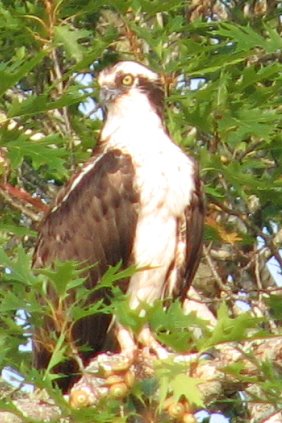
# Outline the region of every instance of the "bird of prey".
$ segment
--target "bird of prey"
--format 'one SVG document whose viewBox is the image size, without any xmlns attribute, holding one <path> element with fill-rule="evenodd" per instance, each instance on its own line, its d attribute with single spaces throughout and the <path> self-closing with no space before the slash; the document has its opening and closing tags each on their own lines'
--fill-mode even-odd
<svg viewBox="0 0 282 423">
<path fill-rule="evenodd" d="M 56 260 L 75 260 L 90 265 L 86 283 L 89 288 L 96 286 L 104 273 L 109 267 L 121 262 L 124 269 L 133 264 L 143 269 L 122 282 L 128 295 L 130 307 L 135 310 L 142 304 L 153 304 L 155 300 L 178 297 L 183 301 L 199 264 L 201 252 L 204 208 L 197 163 L 175 144 L 168 133 L 164 120 L 164 87 L 160 76 L 145 66 L 133 61 L 122 61 L 103 70 L 97 77 L 106 111 L 106 117 L 97 146 L 91 158 L 78 173 L 74 175 L 58 195 L 53 206 L 44 218 L 40 227 L 33 263 L 35 268 L 52 265 Z M 137 342 L 132 333 L 110 315 L 94 315 L 77 320 L 72 329 L 72 339 L 79 352 L 81 346 L 80 357 L 84 363 L 104 349 L 110 327 L 114 327 L 114 333 L 122 352 L 133 354 Z M 52 352 L 52 342 L 48 342 L 48 333 L 55 333 L 57 327 L 52 318 L 47 318 L 34 334 L 34 364 L 38 369 L 47 368 Z M 57 382 L 65 392 L 73 381 L 73 374 L 77 371 L 76 364 L 70 360 L 61 364 L 56 370 L 68 376 Z M 88 305 L 102 298 L 103 292 L 97 291 L 84 301 Z M 148 328 L 142 328 L 140 337 L 145 343 L 150 334 Z M 56 304 L 55 294 L 50 290 L 50 300 Z M 69 301 L 74 301 L 71 295 Z"/>
</svg>

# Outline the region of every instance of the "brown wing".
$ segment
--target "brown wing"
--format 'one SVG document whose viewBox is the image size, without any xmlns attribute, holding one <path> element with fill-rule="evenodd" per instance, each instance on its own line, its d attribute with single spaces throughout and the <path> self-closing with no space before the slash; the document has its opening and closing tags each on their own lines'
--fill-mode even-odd
<svg viewBox="0 0 282 423">
<path fill-rule="evenodd" d="M 180 298 L 181 302 L 185 300 L 189 288 L 192 282 L 200 261 L 202 249 L 204 214 L 204 202 L 199 175 L 197 162 L 194 162 L 194 190 L 192 193 L 190 201 L 185 210 L 183 216 L 178 219 L 176 237 L 176 250 L 174 259 L 170 267 L 169 271 L 172 276 L 172 288 L 170 292 L 169 286 L 171 283 L 170 281 L 166 288 L 166 295 L 170 297 L 171 293 L 174 298 Z"/>
<path fill-rule="evenodd" d="M 192 282 L 199 265 L 202 251 L 203 236 L 205 209 L 201 181 L 199 177 L 198 167 L 195 162 L 195 189 L 192 195 L 191 202 L 185 211 L 186 225 L 186 254 L 184 268 L 185 268 L 184 277 L 184 285 L 181 294 L 181 298 L 184 302 L 188 290 Z"/>
<path fill-rule="evenodd" d="M 91 287 L 95 286 L 108 267 L 121 261 L 126 268 L 129 264 L 137 220 L 137 213 L 138 195 L 133 186 L 134 176 L 134 170 L 130 156 L 122 153 L 116 149 L 107 152 L 100 156 L 92 158 L 75 178 L 71 180 L 65 189 L 59 194 L 55 205 L 43 221 L 39 231 L 39 236 L 33 259 L 34 267 L 41 267 L 51 264 L 56 260 L 74 260 L 97 265 L 89 271 L 87 285 Z M 111 316 L 95 315 L 80 320 L 74 327 L 72 337 L 77 345 L 89 345 L 89 353 L 82 353 L 82 358 L 86 359 L 102 349 Z M 41 328 L 36 329 L 34 336 L 34 363 L 37 368 L 47 368 L 51 352 L 49 347 L 52 343 L 47 336 L 55 331 L 55 322 L 47 318 L 42 324 Z M 63 373 L 72 373 L 75 368 L 74 363 L 64 363 L 55 371 Z M 89 302 L 97 301 L 102 292 L 87 300 Z M 65 391 L 69 385 L 68 381 L 63 381 L 60 385 Z M 51 299 L 56 303 L 54 293 L 50 291 Z"/>
</svg>

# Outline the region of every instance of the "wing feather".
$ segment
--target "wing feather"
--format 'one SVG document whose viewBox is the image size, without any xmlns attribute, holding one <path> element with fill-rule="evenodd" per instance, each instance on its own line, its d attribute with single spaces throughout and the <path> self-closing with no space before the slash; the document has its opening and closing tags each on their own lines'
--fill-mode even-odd
<svg viewBox="0 0 282 423">
<path fill-rule="evenodd" d="M 184 285 L 182 289 L 181 296 L 182 301 L 186 298 L 187 292 L 192 282 L 199 265 L 201 257 L 203 239 L 204 219 L 205 213 L 204 198 L 202 190 L 202 184 L 199 175 L 198 164 L 195 161 L 194 166 L 195 171 L 194 176 L 195 188 L 192 194 L 191 200 L 185 211 L 186 235 L 186 246 L 184 270 Z"/>
<path fill-rule="evenodd" d="M 59 195 L 57 202 L 45 218 L 39 230 L 39 236 L 34 255 L 33 264 L 35 268 L 50 265 L 56 260 L 74 260 L 85 263 L 91 264 L 98 263 L 89 273 L 87 285 L 93 288 L 110 265 L 114 265 L 121 261 L 126 268 L 130 264 L 130 260 L 138 214 L 138 194 L 134 187 L 134 170 L 130 156 L 123 153 L 119 150 L 115 149 L 93 158 L 85 165 L 80 174 L 71 180 L 65 189 Z M 73 328 L 73 338 L 81 345 L 88 344 L 93 354 L 102 348 L 111 316 L 97 315 L 81 319 Z M 37 330 L 34 337 L 34 363 L 37 368 L 43 368 L 47 367 L 51 352 L 46 349 L 48 341 L 42 338 L 55 330 L 55 323 L 49 319 L 43 322 L 43 327 Z M 74 368 L 67 362 L 63 367 L 56 370 L 64 373 Z M 89 302 L 95 301 L 104 294 L 98 291 L 95 297 L 89 298 Z M 50 292 L 51 296 L 55 294 Z"/>
<path fill-rule="evenodd" d="M 174 256 L 168 268 L 164 284 L 162 297 L 165 299 L 178 298 L 183 302 L 186 298 L 187 292 L 192 282 L 198 267 L 201 257 L 203 237 L 203 229 L 205 209 L 201 182 L 199 176 L 198 165 L 194 161 L 193 183 L 190 184 L 193 188 L 190 199 L 182 215 L 178 217 L 177 222 L 175 235 L 176 239 Z"/>
</svg>

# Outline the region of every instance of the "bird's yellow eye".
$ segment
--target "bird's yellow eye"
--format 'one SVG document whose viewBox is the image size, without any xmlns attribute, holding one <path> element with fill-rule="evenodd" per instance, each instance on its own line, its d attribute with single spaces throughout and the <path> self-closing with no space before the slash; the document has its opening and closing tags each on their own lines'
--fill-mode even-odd
<svg viewBox="0 0 282 423">
<path fill-rule="evenodd" d="M 124 76 L 123 77 L 121 81 L 122 85 L 127 86 L 131 86 L 133 83 L 134 79 L 132 75 L 131 74 L 127 74 Z"/>
</svg>

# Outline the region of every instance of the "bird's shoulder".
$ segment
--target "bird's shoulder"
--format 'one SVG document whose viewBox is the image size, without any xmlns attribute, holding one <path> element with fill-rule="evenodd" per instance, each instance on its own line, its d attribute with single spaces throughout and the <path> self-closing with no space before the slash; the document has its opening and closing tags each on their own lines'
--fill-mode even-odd
<svg viewBox="0 0 282 423">
<path fill-rule="evenodd" d="M 54 259 L 99 262 L 112 264 L 129 258 L 137 216 L 138 193 L 134 185 L 134 167 L 130 155 L 116 148 L 105 151 L 98 151 L 68 183 L 59 193 L 54 204 L 43 220 L 39 228 L 39 236 L 35 250 L 34 259 L 34 266 L 42 266 L 54 261 Z"/>
</svg>

